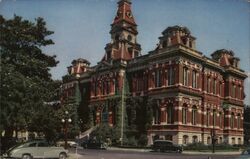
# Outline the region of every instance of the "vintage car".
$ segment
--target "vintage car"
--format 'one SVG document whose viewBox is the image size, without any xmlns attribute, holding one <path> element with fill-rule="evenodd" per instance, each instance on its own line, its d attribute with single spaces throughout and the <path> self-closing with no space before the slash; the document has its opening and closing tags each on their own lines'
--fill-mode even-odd
<svg viewBox="0 0 250 159">
<path fill-rule="evenodd" d="M 20 158 L 24 159 L 43 158 L 53 158 L 66 159 L 67 157 L 68 150 L 66 150 L 62 147 L 58 147 L 50 145 L 49 143 L 44 140 L 33 140 L 35 141 L 24 142 L 26 143 L 19 144 L 9 149 L 3 156 L 7 158 Z"/>
<path fill-rule="evenodd" d="M 168 152 L 172 151 L 175 152 L 182 153 L 183 149 L 183 147 L 178 145 L 173 144 L 171 141 L 165 140 L 155 140 L 152 146 L 152 150 L 156 151 L 160 150 L 159 151 L 163 152 L 167 151 Z"/>
<path fill-rule="evenodd" d="M 238 158 L 241 159 L 250 159 L 250 148 L 246 148 L 248 149 L 243 150 L 240 157 Z"/>
<path fill-rule="evenodd" d="M 93 139 L 89 139 L 91 140 L 88 140 L 84 142 L 82 142 L 81 146 L 86 149 L 107 149 L 108 146 L 107 143 L 97 140 Z"/>
</svg>

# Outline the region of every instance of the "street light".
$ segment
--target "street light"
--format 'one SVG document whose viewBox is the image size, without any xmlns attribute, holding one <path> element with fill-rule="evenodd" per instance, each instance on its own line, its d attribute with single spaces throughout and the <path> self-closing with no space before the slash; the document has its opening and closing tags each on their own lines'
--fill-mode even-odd
<svg viewBox="0 0 250 159">
<path fill-rule="evenodd" d="M 68 118 L 68 111 L 65 111 L 65 118 L 64 118 L 61 120 L 63 124 L 64 132 L 64 137 L 65 143 L 64 146 L 66 150 L 68 147 L 67 139 L 68 131 L 68 124 L 72 122 L 72 120 L 69 116 Z"/>
</svg>

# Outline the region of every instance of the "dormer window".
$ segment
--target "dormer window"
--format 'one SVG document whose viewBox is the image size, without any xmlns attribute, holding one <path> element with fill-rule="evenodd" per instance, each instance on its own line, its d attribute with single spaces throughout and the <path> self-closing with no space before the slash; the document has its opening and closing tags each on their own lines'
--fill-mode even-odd
<svg viewBox="0 0 250 159">
<path fill-rule="evenodd" d="M 108 61 L 111 57 L 111 51 L 108 51 L 107 53 L 107 57 L 106 57 Z"/>
<path fill-rule="evenodd" d="M 130 35 L 128 35 L 127 38 L 128 41 L 132 41 L 132 36 Z"/>
</svg>

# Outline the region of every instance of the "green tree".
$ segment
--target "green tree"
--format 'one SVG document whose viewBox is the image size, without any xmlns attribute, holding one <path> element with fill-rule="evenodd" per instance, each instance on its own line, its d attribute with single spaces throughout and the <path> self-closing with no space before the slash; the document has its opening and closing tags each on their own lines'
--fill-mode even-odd
<svg viewBox="0 0 250 159">
<path fill-rule="evenodd" d="M 249 116 L 250 112 L 250 107 L 249 105 L 245 105 L 244 110 L 244 120 L 243 124 L 244 130 L 244 142 L 246 145 L 250 145 L 250 114 Z"/>
<path fill-rule="evenodd" d="M 50 86 L 55 82 L 51 79 L 50 68 L 57 66 L 56 56 L 47 55 L 44 51 L 44 47 L 54 44 L 52 40 L 48 38 L 54 32 L 47 30 L 45 21 L 41 18 L 36 18 L 35 23 L 27 20 L 23 20 L 20 16 L 15 15 L 13 19 L 8 20 L 0 15 L 0 50 L 1 62 L 0 60 L 1 68 L 1 85 L 0 89 L 1 93 L 0 97 L 1 99 L 1 135 L 4 130 L 5 132 L 5 137 L 12 137 L 14 130 L 45 131 L 48 127 L 52 128 L 54 126 L 49 124 L 54 118 L 50 118 L 52 112 L 51 106 L 43 103 L 50 101 L 52 97 Z M 43 121 L 48 124 L 39 124 L 35 121 Z"/>
</svg>

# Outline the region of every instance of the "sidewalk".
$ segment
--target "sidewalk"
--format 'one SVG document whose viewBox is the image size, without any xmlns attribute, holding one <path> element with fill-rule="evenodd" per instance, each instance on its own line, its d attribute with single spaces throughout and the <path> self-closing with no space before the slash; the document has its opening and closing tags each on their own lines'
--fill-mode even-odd
<svg viewBox="0 0 250 159">
<path fill-rule="evenodd" d="M 209 155 L 207 154 L 213 155 L 211 154 L 218 155 L 240 155 L 241 153 L 241 151 L 215 151 L 215 153 L 210 152 L 206 152 L 194 151 L 183 151 L 183 154 L 200 154 Z"/>
<path fill-rule="evenodd" d="M 126 148 L 114 147 L 110 147 L 106 150 L 120 151 L 125 151 L 140 152 L 149 152 L 152 150 L 150 149 L 135 148 Z"/>
<path fill-rule="evenodd" d="M 237 155 L 241 154 L 241 151 L 215 151 L 215 153 L 210 152 L 212 151 L 208 152 L 210 151 L 206 152 L 194 151 L 183 151 L 182 154 L 208 154 L 223 155 Z M 123 151 L 138 152 L 150 152 L 153 150 L 149 149 L 129 148 L 123 148 L 113 147 L 109 147 L 108 150 L 119 151 Z"/>
</svg>

